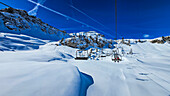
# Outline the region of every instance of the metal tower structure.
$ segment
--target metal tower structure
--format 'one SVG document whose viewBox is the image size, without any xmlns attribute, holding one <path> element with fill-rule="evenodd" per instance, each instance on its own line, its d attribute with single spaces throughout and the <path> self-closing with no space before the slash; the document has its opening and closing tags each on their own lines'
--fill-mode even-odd
<svg viewBox="0 0 170 96">
<path fill-rule="evenodd" d="M 116 37 L 115 39 L 117 40 L 117 0 L 115 0 L 115 31 L 116 35 L 115 33 Z"/>
</svg>

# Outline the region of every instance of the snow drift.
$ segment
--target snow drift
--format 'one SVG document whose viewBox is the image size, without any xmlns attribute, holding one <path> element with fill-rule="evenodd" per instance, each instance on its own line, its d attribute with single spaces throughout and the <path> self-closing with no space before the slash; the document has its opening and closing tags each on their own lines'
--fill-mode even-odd
<svg viewBox="0 0 170 96">
<path fill-rule="evenodd" d="M 40 47 L 38 50 L 22 51 L 18 51 L 14 52 L 8 51 L 0 52 L 0 68 L 0 96 L 32 96 L 30 95 L 37 96 L 86 96 L 86 93 L 88 88 L 92 83 L 93 85 L 93 78 L 90 76 L 84 73 L 80 72 L 78 68 L 68 63 L 68 60 L 74 58 L 66 52 L 65 53 L 60 51 L 59 52 L 55 45 L 50 43 Z"/>
<path fill-rule="evenodd" d="M 44 40 L 36 38 L 34 38 L 30 36 L 25 35 L 17 34 L 6 33 L 0 32 L 0 51 L 9 51 L 22 50 L 26 50 L 39 49 L 40 45 L 44 45 L 48 42 L 50 41 L 48 40 Z"/>
<path fill-rule="evenodd" d="M 86 96 L 86 92 L 88 87 L 89 86 L 93 83 L 93 79 L 87 75 L 83 73 L 80 72 L 76 67 L 66 64 L 50 64 L 46 63 L 28 62 L 23 62 L 9 63 L 5 62 L 7 63 L 1 63 L 0 66 L 1 66 L 0 73 L 1 71 L 0 80 L 0 95 L 3 96 L 32 96 L 30 95 L 37 96 L 82 96 Z"/>
</svg>

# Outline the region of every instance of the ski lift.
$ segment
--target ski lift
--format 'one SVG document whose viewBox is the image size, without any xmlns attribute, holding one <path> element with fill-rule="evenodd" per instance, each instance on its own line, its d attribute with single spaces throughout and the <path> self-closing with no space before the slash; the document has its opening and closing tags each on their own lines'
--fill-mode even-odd
<svg viewBox="0 0 170 96">
<path fill-rule="evenodd" d="M 101 57 L 106 57 L 106 54 L 103 50 L 102 48 L 101 53 Z"/>
<path fill-rule="evenodd" d="M 97 50 L 94 48 L 90 48 L 90 51 L 89 55 L 92 60 L 94 60 L 96 58 L 97 54 Z"/>
<path fill-rule="evenodd" d="M 119 55 L 117 51 L 114 51 L 114 52 L 111 58 L 113 60 L 111 61 L 117 62 L 122 61 L 122 56 L 120 54 Z"/>
<path fill-rule="evenodd" d="M 101 57 L 106 57 L 106 55 L 103 51 L 101 54 Z"/>
<path fill-rule="evenodd" d="M 116 36 L 115 40 L 117 41 L 116 48 L 118 48 L 114 51 L 112 52 L 114 52 L 111 58 L 113 60 L 111 61 L 117 62 L 122 61 L 122 57 L 119 53 L 118 55 L 119 51 L 118 46 L 117 47 L 118 42 L 117 37 L 117 0 L 115 0 L 115 28 Z"/>
<path fill-rule="evenodd" d="M 89 56 L 88 55 L 88 51 L 86 50 L 77 50 L 76 52 L 76 56 L 75 60 L 88 60 Z"/>
<path fill-rule="evenodd" d="M 130 53 L 126 53 L 132 55 L 133 54 L 132 47 L 129 52 Z"/>
</svg>

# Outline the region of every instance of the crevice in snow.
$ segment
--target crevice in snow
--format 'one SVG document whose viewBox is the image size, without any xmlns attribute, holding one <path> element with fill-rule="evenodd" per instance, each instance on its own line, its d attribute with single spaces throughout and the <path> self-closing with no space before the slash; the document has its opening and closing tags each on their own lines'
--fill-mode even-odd
<svg viewBox="0 0 170 96">
<path fill-rule="evenodd" d="M 89 75 L 79 71 L 78 67 L 76 67 L 80 74 L 80 81 L 81 79 L 80 85 L 79 96 L 86 96 L 87 92 L 87 91 L 90 85 L 91 86 L 94 82 L 92 76 Z"/>
</svg>

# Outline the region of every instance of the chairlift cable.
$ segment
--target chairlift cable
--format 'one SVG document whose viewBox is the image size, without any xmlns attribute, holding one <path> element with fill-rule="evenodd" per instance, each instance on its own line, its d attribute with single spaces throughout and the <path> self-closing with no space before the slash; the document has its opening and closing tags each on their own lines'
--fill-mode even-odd
<svg viewBox="0 0 170 96">
<path fill-rule="evenodd" d="M 0 2 L 0 4 L 4 5 L 8 7 L 13 8 L 8 5 L 2 2 Z"/>
<path fill-rule="evenodd" d="M 105 34 L 110 37 L 112 37 L 112 35 L 101 30 L 93 26 L 89 25 L 88 24 L 83 22 L 71 17 L 59 12 L 49 8 L 41 4 L 38 5 L 41 7 L 42 7 L 52 12 L 62 16 L 69 19 L 81 24 L 88 26 L 93 29 L 103 33 L 104 34 Z M 28 0 L 30 2 L 34 4 L 38 4 L 39 3 L 34 2 L 36 1 Z"/>
<path fill-rule="evenodd" d="M 101 23 L 95 19 L 91 17 L 87 14 L 79 9 L 72 5 L 69 6 L 74 9 L 87 17 L 93 21 L 104 27 L 106 29 L 112 31 L 112 30 Z"/>
<path fill-rule="evenodd" d="M 115 0 L 115 29 L 116 35 L 115 33 L 116 37 L 115 39 L 117 40 L 117 0 Z M 116 43 L 116 45 L 117 45 L 117 44 Z"/>
</svg>

